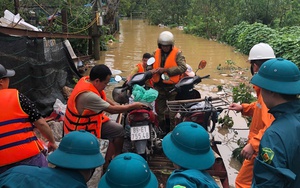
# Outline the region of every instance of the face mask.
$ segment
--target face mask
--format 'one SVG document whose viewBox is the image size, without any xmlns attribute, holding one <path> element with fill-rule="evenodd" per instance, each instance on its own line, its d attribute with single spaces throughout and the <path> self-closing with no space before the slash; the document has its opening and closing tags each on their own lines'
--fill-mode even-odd
<svg viewBox="0 0 300 188">
<path fill-rule="evenodd" d="M 255 74 L 253 68 L 253 64 L 251 64 L 250 71 L 251 69 L 251 74 L 254 75 Z"/>
</svg>

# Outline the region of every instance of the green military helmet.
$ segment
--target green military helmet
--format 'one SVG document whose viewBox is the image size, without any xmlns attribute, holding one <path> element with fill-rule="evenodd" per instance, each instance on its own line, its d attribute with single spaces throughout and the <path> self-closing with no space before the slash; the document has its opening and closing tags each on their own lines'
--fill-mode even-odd
<svg viewBox="0 0 300 188">
<path fill-rule="evenodd" d="M 251 80 L 251 83 L 260 87 L 261 88 L 277 93 L 291 95 L 295 95 L 300 94 L 300 72 L 298 67 L 292 62 L 288 60 L 281 58 L 275 58 L 267 61 L 263 63 L 258 72 Z"/>
<path fill-rule="evenodd" d="M 72 169 L 92 169 L 100 166 L 104 164 L 104 159 L 100 152 L 100 148 L 98 140 L 94 135 L 84 130 L 78 131 L 72 131 L 62 138 L 61 142 L 58 148 L 53 153 L 48 156 L 48 161 L 53 164 L 60 167 Z"/>
<path fill-rule="evenodd" d="M 137 154 L 133 153 L 124 153 L 115 157 L 110 163 L 106 172 L 101 179 L 98 185 L 98 188 L 158 188 L 158 183 L 157 179 L 150 169 L 147 163 L 144 158 Z"/>
<path fill-rule="evenodd" d="M 214 164 L 215 160 L 214 154 L 212 149 L 210 145 L 210 141 L 209 136 L 206 130 L 200 125 L 193 122 L 189 122 L 185 121 L 187 122 L 182 122 L 177 125 L 172 132 L 165 136 L 162 143 L 163 150 L 166 156 L 174 163 L 186 169 L 193 169 L 204 170 L 210 168 Z"/>
</svg>

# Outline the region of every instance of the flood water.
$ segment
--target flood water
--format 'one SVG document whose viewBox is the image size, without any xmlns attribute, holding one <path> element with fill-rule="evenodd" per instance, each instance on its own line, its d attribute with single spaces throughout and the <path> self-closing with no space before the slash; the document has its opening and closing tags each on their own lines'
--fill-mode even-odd
<svg viewBox="0 0 300 188">
<path fill-rule="evenodd" d="M 234 67 L 239 67 L 244 77 L 250 77 L 250 73 L 246 69 L 250 66 L 247 62 L 247 56 L 236 51 L 230 46 L 213 41 L 190 35 L 184 33 L 180 30 L 175 28 L 171 29 L 148 25 L 144 20 L 122 20 L 120 23 L 120 33 L 114 37 L 118 40 L 108 44 L 109 50 L 101 52 L 100 60 L 97 63 L 105 64 L 114 70 L 119 70 L 122 72 L 114 71 L 113 72 L 125 77 L 129 74 L 135 65 L 141 61 L 142 55 L 146 52 L 153 53 L 157 47 L 157 36 L 163 31 L 167 30 L 173 32 L 175 39 L 175 45 L 182 50 L 183 54 L 186 58 L 186 61 L 195 71 L 198 64 L 201 60 L 207 60 L 207 65 L 204 70 L 200 70 L 197 74 L 201 76 L 209 74 L 211 78 L 203 80 L 195 87 L 205 94 L 203 95 L 216 95 L 212 91 L 219 85 L 224 85 L 239 82 L 241 78 L 238 76 L 225 76 L 229 73 L 226 69 L 220 70 L 217 69 L 220 63 L 222 67 L 226 66 L 226 61 L 230 60 L 235 63 Z M 247 137 L 248 131 L 239 131 L 237 135 L 233 134 L 233 131 L 222 131 L 220 130 L 215 133 L 215 139 L 222 141 L 222 145 L 218 146 L 228 171 L 230 185 L 234 188 L 234 181 L 240 166 L 239 162 L 231 159 L 232 150 L 238 146 L 235 143 L 239 136 Z M 243 118 L 238 114 L 231 112 L 230 113 L 235 122 L 234 127 L 246 127 L 246 124 Z M 107 87 L 107 92 L 109 93 L 115 85 L 111 85 Z"/>
<path fill-rule="evenodd" d="M 230 46 L 198 37 L 186 34 L 182 31 L 175 28 L 171 29 L 155 26 L 151 26 L 142 20 L 122 20 L 120 24 L 120 33 L 116 37 L 117 41 L 109 44 L 109 51 L 102 51 L 99 63 L 104 63 L 111 68 L 123 71 L 121 75 L 127 76 L 135 65 L 141 61 L 143 53 L 147 52 L 151 53 L 155 51 L 157 47 L 157 40 L 158 36 L 161 32 L 166 30 L 171 31 L 174 35 L 175 41 L 175 45 L 182 50 L 183 54 L 186 58 L 186 61 L 194 70 L 202 59 L 208 62 L 206 69 L 199 74 L 208 74 L 212 75 L 211 79 L 205 81 L 205 84 L 217 84 L 216 79 L 223 79 L 216 70 L 219 64 L 225 65 L 226 60 L 232 60 L 238 67 L 245 68 L 250 67 L 247 63 L 247 56 L 237 52 Z"/>
</svg>

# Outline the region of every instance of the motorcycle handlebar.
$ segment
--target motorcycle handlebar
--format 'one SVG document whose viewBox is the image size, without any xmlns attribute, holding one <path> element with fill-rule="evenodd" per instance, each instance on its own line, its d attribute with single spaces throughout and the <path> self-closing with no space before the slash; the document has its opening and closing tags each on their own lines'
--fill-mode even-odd
<svg viewBox="0 0 300 188">
<path fill-rule="evenodd" d="M 168 92 L 171 93 L 176 90 L 176 87 L 175 87 Z"/>
<path fill-rule="evenodd" d="M 121 93 L 122 92 L 126 91 L 129 87 L 127 84 L 125 87 L 121 89 Z"/>
<path fill-rule="evenodd" d="M 208 78 L 210 77 L 210 75 L 206 75 L 206 76 L 201 77 L 201 79 Z"/>
<path fill-rule="evenodd" d="M 197 84 L 201 82 L 201 80 L 205 78 L 209 78 L 210 76 L 211 75 L 207 75 L 202 77 L 196 76 L 193 82 L 193 84 Z M 174 88 L 169 91 L 169 93 L 173 93 L 172 92 L 177 90 L 180 89 L 175 86 Z"/>
</svg>

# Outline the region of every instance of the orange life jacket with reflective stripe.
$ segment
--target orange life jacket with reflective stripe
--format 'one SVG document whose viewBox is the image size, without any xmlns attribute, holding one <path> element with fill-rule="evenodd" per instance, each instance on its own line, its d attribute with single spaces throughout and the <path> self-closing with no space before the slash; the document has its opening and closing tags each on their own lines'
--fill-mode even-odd
<svg viewBox="0 0 300 188">
<path fill-rule="evenodd" d="M 80 94 L 84 92 L 93 92 L 99 96 L 101 97 L 101 95 L 98 91 L 89 81 L 89 76 L 86 76 L 81 78 L 76 85 L 69 98 L 67 103 L 67 107 L 64 120 L 64 127 L 63 125 L 64 134 L 67 134 L 72 131 L 79 130 L 85 130 L 93 134 L 98 138 L 102 137 L 101 136 L 101 132 L 102 118 L 103 114 L 102 112 L 96 113 L 95 112 L 88 109 L 85 109 L 80 115 L 76 107 L 76 99 L 79 95 Z"/>
<path fill-rule="evenodd" d="M 24 112 L 20 104 L 19 98 L 19 94 L 18 90 L 14 89 L 1 89 L 0 92 L 1 99 L 0 110 L 0 166 L 3 166 L 15 163 L 39 154 L 43 147 L 41 142 L 37 138 L 33 131 L 34 126 L 32 124 L 29 120 L 29 115 Z"/>
<path fill-rule="evenodd" d="M 179 51 L 179 49 L 178 48 L 174 46 L 172 50 L 168 56 L 165 62 L 165 64 L 163 68 L 169 68 L 177 66 L 176 59 L 177 54 Z M 161 63 L 161 49 L 157 49 L 155 53 L 155 62 L 153 65 L 153 69 L 156 69 L 160 67 Z M 163 83 L 168 84 L 174 84 L 178 83 L 179 80 L 181 75 L 174 75 L 176 76 L 171 76 L 169 80 L 163 80 Z M 159 82 L 160 78 L 161 75 L 157 74 L 154 74 L 152 78 L 153 82 L 155 83 Z"/>
</svg>

